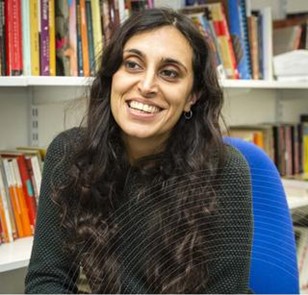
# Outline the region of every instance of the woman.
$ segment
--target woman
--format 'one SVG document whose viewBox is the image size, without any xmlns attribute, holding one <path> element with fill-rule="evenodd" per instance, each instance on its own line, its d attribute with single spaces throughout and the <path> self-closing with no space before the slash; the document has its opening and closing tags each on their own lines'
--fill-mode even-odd
<svg viewBox="0 0 308 295">
<path fill-rule="evenodd" d="M 104 51 L 100 68 L 92 85 L 86 127 L 66 131 L 56 137 L 49 147 L 45 163 L 36 230 L 32 255 L 26 281 L 26 293 L 58 293 L 77 292 L 76 281 L 81 266 L 93 293 L 247 293 L 248 285 L 252 230 L 251 196 L 249 170 L 243 157 L 234 149 L 223 144 L 219 124 L 223 99 L 212 61 L 212 54 L 204 39 L 188 18 L 168 9 L 152 9 L 134 15 L 128 19 L 114 35 Z"/>
</svg>

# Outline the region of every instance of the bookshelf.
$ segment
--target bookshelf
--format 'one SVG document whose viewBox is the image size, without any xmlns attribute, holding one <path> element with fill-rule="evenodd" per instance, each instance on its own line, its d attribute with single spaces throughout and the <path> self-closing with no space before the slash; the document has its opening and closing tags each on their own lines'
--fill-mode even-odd
<svg viewBox="0 0 308 295">
<path fill-rule="evenodd" d="M 0 250 L 0 276 L 1 273 L 25 267 L 28 265 L 30 257 L 33 240 L 32 236 L 26 238 L 18 239 L 12 243 L 8 243 L 1 245 Z"/>
<path fill-rule="evenodd" d="M 83 117 L 85 102 L 84 98 L 88 86 L 94 78 L 73 77 L 13 76 L 15 77 L 0 77 L 0 149 L 13 148 L 17 146 L 35 144 L 46 147 L 55 135 L 62 130 L 78 125 Z M 223 113 L 228 125 L 247 124 L 256 124 L 264 122 L 296 122 L 300 113 L 308 113 L 308 82 L 286 82 L 270 80 L 221 80 L 220 82 L 224 90 L 225 96 L 225 102 Z M 13 243 L 0 245 L 0 276 L 8 272 L 16 271 L 27 266 L 30 256 L 33 238 L 22 238 Z M 264 6 L 271 2 L 276 8 L 276 15 L 284 16 L 284 10 L 295 12 L 301 11 L 301 9 L 308 10 L 308 1 L 298 0 L 251 0 L 255 3 L 259 3 L 260 7 Z M 294 213 L 299 210 L 302 212 L 308 208 L 308 198 L 289 194 L 287 199 L 291 212 Z M 279 1 L 284 2 L 282 6 Z"/>
</svg>

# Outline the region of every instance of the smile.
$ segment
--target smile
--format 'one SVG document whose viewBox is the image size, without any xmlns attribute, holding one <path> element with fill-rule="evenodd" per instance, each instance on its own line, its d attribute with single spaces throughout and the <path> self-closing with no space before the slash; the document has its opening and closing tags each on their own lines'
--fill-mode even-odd
<svg viewBox="0 0 308 295">
<path fill-rule="evenodd" d="M 151 113 L 152 114 L 157 113 L 161 111 L 161 109 L 155 106 L 141 103 L 142 102 L 133 101 L 129 101 L 128 104 L 129 108 L 140 111 L 147 113 Z"/>
</svg>

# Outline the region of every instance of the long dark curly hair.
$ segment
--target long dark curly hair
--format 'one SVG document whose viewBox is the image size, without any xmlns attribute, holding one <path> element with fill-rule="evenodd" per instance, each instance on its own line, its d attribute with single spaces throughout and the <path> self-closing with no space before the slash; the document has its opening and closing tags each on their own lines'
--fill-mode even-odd
<svg viewBox="0 0 308 295">
<path fill-rule="evenodd" d="M 81 265 L 93 293 L 116 293 L 125 292 L 123 285 L 123 273 L 137 265 L 145 287 L 144 292 L 159 293 L 200 293 L 208 280 L 207 262 L 210 258 L 207 249 L 207 241 L 214 230 L 211 226 L 215 210 L 215 183 L 224 159 L 224 149 L 220 128 L 221 110 L 223 102 L 223 95 L 218 81 L 210 47 L 189 18 L 172 10 L 156 8 L 133 14 L 114 34 L 104 49 L 100 66 L 92 85 L 90 93 L 86 126 L 82 128 L 80 141 L 76 143 L 71 159 L 68 181 L 56 192 L 55 201 L 61 205 L 63 226 L 67 229 L 68 239 L 65 243 Z M 112 78 L 123 62 L 123 48 L 128 39 L 141 32 L 150 31 L 164 26 L 174 26 L 185 36 L 193 50 L 193 67 L 194 81 L 192 91 L 197 95 L 198 101 L 192 106 L 193 116 L 189 121 L 183 116 L 177 123 L 166 143 L 164 151 L 140 160 L 133 167 L 129 163 L 121 137 L 121 130 L 111 115 L 110 100 Z M 130 249 L 142 241 L 142 252 L 131 249 L 132 257 L 121 256 L 127 240 L 122 240 L 132 230 Z M 135 202 L 128 215 L 123 206 L 131 201 Z M 135 232 L 131 229 L 126 229 L 129 223 L 136 227 Z M 137 216 L 141 212 L 141 216 L 131 221 L 129 219 Z"/>
</svg>

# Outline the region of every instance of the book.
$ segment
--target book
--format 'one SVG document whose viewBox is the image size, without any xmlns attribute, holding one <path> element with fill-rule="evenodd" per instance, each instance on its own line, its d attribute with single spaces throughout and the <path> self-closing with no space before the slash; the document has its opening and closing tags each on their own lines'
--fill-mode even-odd
<svg viewBox="0 0 308 295">
<path fill-rule="evenodd" d="M 23 58 L 23 75 L 27 76 L 31 76 L 31 45 L 30 24 L 30 0 L 24 0 L 21 2 L 22 6 L 22 30 Z"/>
<path fill-rule="evenodd" d="M 23 198 L 25 201 L 32 233 L 34 233 L 34 230 L 36 222 L 36 218 L 37 208 L 36 199 L 34 195 L 34 191 L 32 182 L 27 165 L 25 155 L 21 152 L 13 150 L 9 150 L 7 151 L 1 151 L 2 157 L 8 157 L 16 159 L 18 167 L 16 167 L 17 171 L 17 175 L 18 185 L 19 181 L 23 192 Z"/>
<path fill-rule="evenodd" d="M 68 1 L 55 1 L 55 14 L 56 20 L 55 24 L 56 42 L 56 76 L 70 76 L 70 65 L 71 53 L 69 49 L 69 10 Z"/>
<path fill-rule="evenodd" d="M 17 185 L 15 181 L 13 164 L 12 163 L 12 159 L 3 158 L 3 165 L 5 174 L 7 181 L 9 194 L 12 207 L 13 214 L 16 226 L 17 234 L 18 238 L 25 237 L 26 233 L 24 232 L 23 219 L 22 215 L 23 215 L 18 192 Z"/>
<path fill-rule="evenodd" d="M 40 75 L 43 76 L 49 76 L 50 72 L 49 68 L 50 64 L 50 59 L 49 52 L 50 54 L 49 37 L 49 1 L 47 0 L 40 0 L 40 29 L 41 27 L 40 34 Z"/>
<path fill-rule="evenodd" d="M 211 4 L 206 4 L 206 7 L 208 7 L 212 15 L 213 23 L 222 55 L 224 68 L 226 72 L 229 79 L 238 79 L 239 75 L 237 67 L 235 55 L 229 30 L 227 23 L 226 16 L 224 12 L 223 5 L 220 3 L 215 3 Z"/>
<path fill-rule="evenodd" d="M 80 0 L 81 29 L 81 42 L 82 46 L 83 64 L 83 72 L 85 77 L 86 77 L 90 76 L 90 72 L 89 55 L 89 48 L 88 37 L 87 24 L 86 5 L 86 0 Z"/>
<path fill-rule="evenodd" d="M 0 0 L 0 63 L 1 67 L 0 72 L 0 76 L 5 76 L 6 74 L 6 47 L 5 28 L 5 4 L 4 0 Z"/>
<path fill-rule="evenodd" d="M 5 24 L 6 46 L 6 75 L 10 76 L 21 75 L 23 71 L 22 52 L 22 41 L 21 18 L 21 4 L 20 0 L 13 0 L 5 2 Z"/>
<path fill-rule="evenodd" d="M 300 117 L 300 121 L 302 132 L 301 137 L 302 135 L 302 156 L 303 174 L 307 176 L 308 176 L 308 115 L 302 114 Z"/>
<path fill-rule="evenodd" d="M 40 74 L 40 52 L 39 31 L 39 0 L 31 0 L 29 4 L 30 6 L 30 32 L 31 64 L 31 75 L 34 76 L 39 76 Z"/>
<path fill-rule="evenodd" d="M 273 60 L 274 70 L 275 76 L 280 79 L 286 78 L 286 80 L 289 76 L 291 78 L 294 76 L 300 77 L 301 76 L 308 76 L 308 54 L 307 50 L 295 50 L 293 51 L 281 54 L 274 56 Z"/>
<path fill-rule="evenodd" d="M 228 0 L 228 12 L 229 26 L 233 47 L 235 54 L 237 67 L 239 74 L 239 79 L 251 79 L 250 57 L 250 53 L 248 35 L 248 29 L 247 25 L 246 12 L 245 1 L 241 0 Z"/>
<path fill-rule="evenodd" d="M 100 15 L 100 11 L 99 0 L 91 0 L 92 17 L 93 35 L 94 51 L 96 70 L 99 68 L 100 63 L 100 59 L 103 47 L 103 40 L 102 25 Z M 124 19 L 124 16 L 122 16 L 121 17 L 122 13 L 120 13 L 120 21 Z M 122 6 L 119 2 L 119 10 L 122 9 Z M 123 2 L 123 6 L 124 5 L 124 1 L 119 1 Z M 125 6 L 124 9 L 125 11 Z"/>
<path fill-rule="evenodd" d="M 273 30 L 273 54 L 274 56 L 291 51 L 299 49 L 300 44 L 300 40 L 302 32 L 302 27 L 298 25 L 294 26 L 293 26 L 281 28 L 277 28 Z"/>
<path fill-rule="evenodd" d="M 255 81 L 259 79 L 259 59 L 258 38 L 258 17 L 255 15 L 250 15 L 247 20 L 248 24 L 248 32 L 250 48 L 250 52 L 251 68 L 252 77 Z"/>
<path fill-rule="evenodd" d="M 262 33 L 262 69 L 263 79 L 266 80 L 273 80 L 273 64 L 272 66 L 273 60 L 273 38 L 272 40 L 273 33 L 272 16 L 271 7 L 263 7 L 260 11 L 261 15 L 262 15 L 261 19 Z"/>
<path fill-rule="evenodd" d="M 223 79 L 226 78 L 226 74 L 223 67 L 222 58 L 219 46 L 217 41 L 217 37 L 213 26 L 212 20 L 210 20 L 210 14 L 207 8 L 205 8 L 204 12 L 191 14 L 191 13 L 187 14 L 188 18 L 189 16 L 193 22 L 204 37 L 209 45 L 214 55 L 215 65 L 219 78 Z"/>
<path fill-rule="evenodd" d="M 80 0 L 76 0 L 76 24 L 77 28 L 76 32 L 77 36 L 77 64 L 78 76 L 84 76 L 83 65 L 83 58 L 82 47 L 81 28 L 81 17 Z"/>
<path fill-rule="evenodd" d="M 95 56 L 94 44 L 93 27 L 92 13 L 91 2 L 90 0 L 86 0 L 86 12 L 87 32 L 88 39 L 89 57 L 89 66 L 90 76 L 94 76 L 96 71 Z"/>
<path fill-rule="evenodd" d="M 70 60 L 70 75 L 73 76 L 78 76 L 77 53 L 77 7 L 76 2 L 75 0 L 71 0 L 69 3 L 69 40 Z"/>
<path fill-rule="evenodd" d="M 17 235 L 16 231 L 15 224 L 13 217 L 13 212 L 11 206 L 11 201 L 10 203 L 8 188 L 4 172 L 4 168 L 3 166 L 2 159 L 0 156 L 0 195 L 2 207 L 1 213 L 1 217 L 4 233 L 4 242 L 13 242 L 15 238 L 16 240 Z"/>
<path fill-rule="evenodd" d="M 55 39 L 56 41 L 55 30 L 55 0 L 48 0 L 49 2 L 49 18 L 48 16 L 49 22 L 49 75 L 51 76 L 55 76 L 56 74 L 56 44 Z"/>
</svg>

